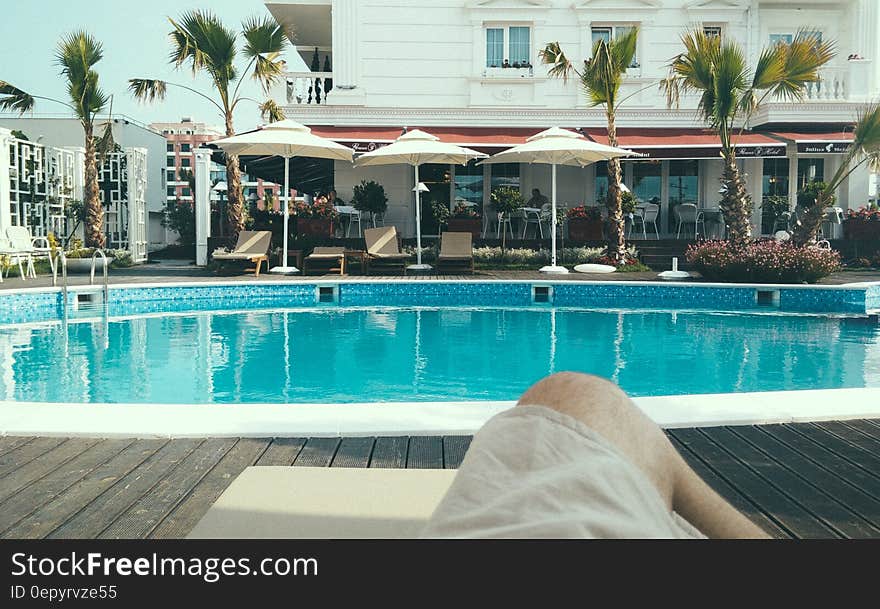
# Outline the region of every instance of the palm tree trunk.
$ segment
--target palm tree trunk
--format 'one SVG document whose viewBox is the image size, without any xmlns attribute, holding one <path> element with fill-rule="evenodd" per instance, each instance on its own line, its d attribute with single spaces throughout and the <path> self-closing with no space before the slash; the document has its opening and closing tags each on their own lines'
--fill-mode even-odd
<svg viewBox="0 0 880 609">
<path fill-rule="evenodd" d="M 724 165 L 721 181 L 724 187 L 724 192 L 719 206 L 729 230 L 728 238 L 731 243 L 738 245 L 746 245 L 751 239 L 751 223 L 752 201 L 736 162 L 734 146 L 722 146 L 722 154 Z"/>
<path fill-rule="evenodd" d="M 86 216 L 85 227 L 85 247 L 105 248 L 106 241 L 103 224 L 103 210 L 99 195 L 99 188 L 97 174 L 97 167 L 96 150 L 92 125 L 84 125 L 85 135 L 85 184 L 84 199 Z"/>
<path fill-rule="evenodd" d="M 608 161 L 608 189 L 606 203 L 609 215 L 608 256 L 619 263 L 623 263 L 626 249 L 625 232 L 625 222 L 622 211 L 620 186 L 622 178 L 621 164 L 619 158 L 613 158 Z M 614 110 L 607 112 L 607 122 L 609 145 L 613 147 L 618 146 Z"/>
<path fill-rule="evenodd" d="M 228 155 L 226 163 L 227 175 L 227 218 L 229 238 L 233 246 L 237 239 L 239 234 L 244 228 L 241 175 L 238 155 Z M 235 136 L 232 113 L 226 115 L 226 133 L 227 137 Z"/>
<path fill-rule="evenodd" d="M 817 239 L 825 213 L 829 194 L 825 192 L 820 192 L 814 202 L 804 212 L 793 232 L 791 241 L 794 245 L 803 246 L 813 242 Z"/>
</svg>

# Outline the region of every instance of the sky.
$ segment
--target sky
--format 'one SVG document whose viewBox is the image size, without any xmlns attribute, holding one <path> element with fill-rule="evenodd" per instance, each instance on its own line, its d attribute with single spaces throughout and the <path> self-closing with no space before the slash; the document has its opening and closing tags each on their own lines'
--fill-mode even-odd
<svg viewBox="0 0 880 609">
<path fill-rule="evenodd" d="M 66 89 L 55 60 L 55 49 L 63 34 L 85 28 L 104 45 L 104 59 L 96 65 L 102 89 L 113 96 L 113 113 L 126 115 L 142 123 L 177 121 L 186 116 L 211 125 L 223 125 L 223 120 L 217 108 L 194 93 L 170 87 L 165 101 L 144 104 L 134 99 L 127 90 L 127 80 L 135 77 L 156 78 L 187 85 L 216 98 L 207 77 L 193 78 L 191 70 L 184 68 L 177 70 L 168 61 L 171 47 L 168 37 L 171 27 L 167 19 L 190 9 L 211 9 L 229 26 L 239 30 L 241 22 L 248 17 L 269 15 L 261 0 L 1 0 L 4 14 L 0 24 L 0 78 L 29 93 L 64 100 Z M 255 104 L 242 101 L 236 114 L 235 125 L 237 131 L 251 129 L 262 122 Z M 38 99 L 34 114 L 70 114 L 66 106 Z M 251 81 L 242 86 L 245 96 L 261 100 L 266 98 L 258 84 Z"/>
</svg>

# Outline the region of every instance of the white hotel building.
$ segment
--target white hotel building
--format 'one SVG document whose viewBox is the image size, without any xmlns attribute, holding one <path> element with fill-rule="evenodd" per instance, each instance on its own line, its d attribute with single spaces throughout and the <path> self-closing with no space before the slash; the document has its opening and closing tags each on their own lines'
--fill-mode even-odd
<svg viewBox="0 0 880 609">
<path fill-rule="evenodd" d="M 405 128 L 422 128 L 444 139 L 492 153 L 553 125 L 581 130 L 598 141 L 605 141 L 603 108 L 589 108 L 577 82 L 549 78 L 537 55 L 547 42 L 558 41 L 571 59 L 588 58 L 594 38 L 614 36 L 621 28 L 640 27 L 637 56 L 623 86 L 622 97 L 628 97 L 617 116 L 620 143 L 647 156 L 624 163 L 625 182 L 643 201 L 657 197 L 662 203 L 661 232 L 670 233 L 675 221 L 670 211 L 677 203 L 692 202 L 702 207 L 717 207 L 721 165 L 717 138 L 704 130 L 695 113 L 695 98 L 683 99 L 680 109 L 669 109 L 657 83 L 666 75 L 669 60 L 683 50 L 679 35 L 695 24 L 742 43 L 753 66 L 762 48 L 806 28 L 837 42 L 838 53 L 802 102 L 767 102 L 751 122 L 751 132 L 739 139 L 739 154 L 755 203 L 754 225 L 761 227 L 761 197 L 772 194 L 796 196 L 797 186 L 807 179 L 829 177 L 836 169 L 851 137 L 847 132 L 861 107 L 880 93 L 880 4 L 875 0 L 395 0 L 302 0 L 266 2 L 270 14 L 287 27 L 305 65 L 312 65 L 316 51 L 321 72 L 293 72 L 272 94 L 284 107 L 288 117 L 308 125 L 317 133 L 363 150 L 389 143 Z M 516 182 L 526 195 L 534 187 L 549 192 L 550 174 L 548 166 L 423 167 L 422 175 L 434 199 L 450 201 L 460 198 L 486 204 L 492 184 Z M 383 184 L 391 200 L 387 218 L 409 236 L 414 230 L 412 206 L 412 172 L 398 167 L 354 169 L 347 163 L 336 163 L 332 179 L 342 199 L 349 199 L 353 185 L 370 178 Z M 559 170 L 559 200 L 570 205 L 595 203 L 605 184 L 602 165 Z M 840 207 L 858 207 L 876 196 L 875 182 L 865 169 L 853 174 L 838 194 Z"/>
</svg>

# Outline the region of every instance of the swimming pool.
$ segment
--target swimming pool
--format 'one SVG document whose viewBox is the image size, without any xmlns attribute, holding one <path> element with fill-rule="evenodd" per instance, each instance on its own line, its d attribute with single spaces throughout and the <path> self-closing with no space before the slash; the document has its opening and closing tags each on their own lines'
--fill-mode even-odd
<svg viewBox="0 0 880 609">
<path fill-rule="evenodd" d="M 572 307 L 527 306 L 513 307 L 339 307 L 309 307 L 137 314 L 0 327 L 0 391 L 5 400 L 59 403 L 186 404 L 335 404 L 377 402 L 507 401 L 516 399 L 531 383 L 552 372 L 572 369 L 612 378 L 634 396 L 647 396 L 880 387 L 880 328 L 875 317 L 723 313 L 700 311 L 597 310 Z"/>
</svg>

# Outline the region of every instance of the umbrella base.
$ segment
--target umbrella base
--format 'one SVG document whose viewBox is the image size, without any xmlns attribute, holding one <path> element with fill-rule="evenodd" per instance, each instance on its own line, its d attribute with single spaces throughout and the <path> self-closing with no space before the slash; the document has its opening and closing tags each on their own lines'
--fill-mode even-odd
<svg viewBox="0 0 880 609">
<path fill-rule="evenodd" d="M 269 272 L 273 274 L 289 275 L 296 274 L 301 271 L 295 267 L 290 266 L 286 267 L 282 266 L 277 266 L 272 268 Z"/>
<path fill-rule="evenodd" d="M 540 272 L 544 273 L 553 274 L 567 274 L 570 272 L 567 268 L 560 266 L 545 266 L 540 269 Z"/>
<path fill-rule="evenodd" d="M 405 267 L 410 271 L 425 271 L 432 270 L 433 266 L 426 264 L 415 264 Z"/>
</svg>

